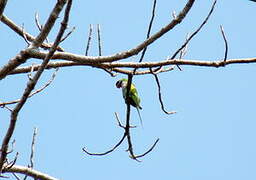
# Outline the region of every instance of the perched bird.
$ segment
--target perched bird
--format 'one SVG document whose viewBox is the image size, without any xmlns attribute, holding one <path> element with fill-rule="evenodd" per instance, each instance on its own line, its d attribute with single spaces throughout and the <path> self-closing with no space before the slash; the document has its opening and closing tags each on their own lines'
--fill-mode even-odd
<svg viewBox="0 0 256 180">
<path fill-rule="evenodd" d="M 139 115 L 140 121 L 142 125 L 142 121 L 141 116 L 139 110 L 139 109 L 143 109 L 142 108 L 140 105 L 140 98 L 139 98 L 137 90 L 134 84 L 131 84 L 130 90 L 128 94 L 128 98 L 126 98 L 127 92 L 127 88 L 128 80 L 126 79 L 121 79 L 116 82 L 116 87 L 118 88 L 122 88 L 122 94 L 125 101 L 136 108 Z"/>
</svg>

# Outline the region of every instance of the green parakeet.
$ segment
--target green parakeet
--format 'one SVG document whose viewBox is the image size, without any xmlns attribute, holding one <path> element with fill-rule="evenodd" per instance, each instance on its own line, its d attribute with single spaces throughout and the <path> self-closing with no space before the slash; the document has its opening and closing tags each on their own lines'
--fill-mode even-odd
<svg viewBox="0 0 256 180">
<path fill-rule="evenodd" d="M 139 115 L 140 121 L 142 125 L 142 121 L 141 116 L 139 110 L 139 109 L 143 109 L 142 108 L 140 105 L 140 98 L 139 98 L 137 90 L 134 84 L 131 84 L 129 95 L 129 96 L 130 97 L 126 98 L 127 92 L 127 88 L 128 80 L 126 79 L 121 79 L 116 82 L 116 87 L 118 88 L 122 88 L 122 93 L 124 100 L 128 101 L 126 102 L 128 103 L 136 108 Z"/>
</svg>

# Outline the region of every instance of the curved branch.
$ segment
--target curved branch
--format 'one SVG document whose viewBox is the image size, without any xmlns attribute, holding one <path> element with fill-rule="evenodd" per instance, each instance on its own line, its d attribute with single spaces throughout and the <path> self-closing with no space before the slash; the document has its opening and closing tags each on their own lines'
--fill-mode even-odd
<svg viewBox="0 0 256 180">
<path fill-rule="evenodd" d="M 101 156 L 106 155 L 112 152 L 118 147 L 119 147 L 125 138 L 126 136 L 126 132 L 125 132 L 121 139 L 114 147 L 107 151 L 102 153 L 91 153 L 86 150 L 85 147 L 81 149 L 86 153 L 86 154 L 94 156 Z"/>
<path fill-rule="evenodd" d="M 3 169 L 3 173 L 18 173 L 22 174 L 27 175 L 36 179 L 47 180 L 58 180 L 58 179 L 48 175 L 48 174 L 43 173 L 38 171 L 24 166 L 14 165 L 11 167 L 12 168 L 4 166 Z"/>
<path fill-rule="evenodd" d="M 161 89 L 160 83 L 158 78 L 157 73 L 153 72 L 153 70 L 151 71 L 154 76 L 158 87 L 158 91 L 159 101 L 161 105 L 161 108 L 163 112 L 169 115 L 172 114 L 176 113 L 176 111 L 166 111 L 162 100 Z"/>
<path fill-rule="evenodd" d="M 151 147 L 152 148 L 147 149 L 149 150 L 144 153 L 140 155 L 137 155 L 136 158 L 140 158 L 146 155 L 152 151 L 158 142 L 159 141 L 159 137 L 155 142 Z"/>
</svg>

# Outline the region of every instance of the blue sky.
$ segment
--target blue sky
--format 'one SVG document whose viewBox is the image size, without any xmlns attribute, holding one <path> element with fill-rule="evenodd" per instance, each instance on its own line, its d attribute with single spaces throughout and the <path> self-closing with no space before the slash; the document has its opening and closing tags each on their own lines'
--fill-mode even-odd
<svg viewBox="0 0 256 180">
<path fill-rule="evenodd" d="M 256 69 L 256 64 L 237 64 L 219 68 L 182 66 L 183 71 L 176 70 L 159 75 L 162 86 L 162 93 L 165 106 L 169 110 L 176 110 L 177 114 L 167 116 L 161 111 L 157 93 L 157 87 L 152 75 L 134 77 L 133 81 L 136 85 L 140 95 L 142 108 L 141 114 L 145 125 L 132 130 L 133 145 L 135 153 L 141 154 L 159 137 L 160 141 L 152 152 L 142 159 L 141 163 L 131 160 L 126 152 L 127 142 L 112 153 L 102 157 L 93 157 L 86 155 L 81 151 L 84 146 L 91 152 L 102 152 L 112 147 L 121 137 L 124 132 L 118 126 L 113 112 L 118 112 L 121 120 L 125 120 L 125 106 L 120 90 L 115 87 L 115 82 L 124 76 L 120 74 L 114 78 L 103 71 L 95 68 L 85 67 L 76 67 L 60 69 L 55 80 L 46 90 L 30 99 L 20 113 L 15 133 L 13 137 L 16 141 L 15 151 L 20 153 L 17 164 L 25 165 L 29 162 L 30 146 L 34 127 L 38 128 L 38 133 L 35 150 L 35 169 L 44 172 L 61 179 L 109 179 L 113 180 L 144 179 L 168 179 L 185 180 L 190 179 L 205 180 L 226 180 L 255 179 L 256 157 L 255 105 L 256 99 L 254 93 L 256 89 L 254 73 Z M 70 29 L 75 25 L 76 31 L 61 45 L 65 50 L 73 53 L 84 54 L 89 24 L 100 24 L 103 44 L 103 55 L 107 55 L 132 48 L 145 38 L 152 5 L 152 0 L 140 0 L 120 1 L 116 0 L 104 1 L 96 0 L 88 2 L 80 0 L 73 2 L 73 6 L 69 24 Z M 190 42 L 186 59 L 210 60 L 219 60 L 223 58 L 224 52 L 224 45 L 219 26 L 223 25 L 229 44 L 229 51 L 228 58 L 242 58 L 255 57 L 256 25 L 255 26 L 256 3 L 249 1 L 223 1 L 219 0 L 209 21 L 203 30 Z M 148 48 L 144 61 L 153 61 L 162 60 L 171 55 L 184 41 L 186 35 L 196 29 L 207 15 L 213 1 L 197 0 L 185 21 Z M 55 2 L 33 1 L 9 1 L 4 14 L 20 25 L 24 24 L 26 31 L 36 36 L 38 32 L 34 22 L 34 13 L 38 12 L 42 23 L 46 19 Z M 0 64 L 1 66 L 27 45 L 24 41 L 4 25 L 0 23 L 0 38 L 3 43 Z M 27 75 L 14 75 L 0 81 L 0 101 L 6 101 L 16 99 L 20 97 L 26 84 Z M 185 0 L 166 1 L 158 0 L 155 22 L 152 29 L 153 33 L 169 22 L 173 11 L 179 12 L 185 4 Z M 1 129 L 0 134 L 1 141 L 6 130 L 9 119 L 9 111 L 0 108 Z M 47 82 L 53 72 L 52 70 L 44 73 L 37 87 L 38 88 Z M 90 55 L 97 55 L 97 47 L 95 29 Z M 136 111 L 132 108 L 132 123 L 139 126 L 139 119 Z M 60 18 L 54 30 L 48 38 L 53 41 L 60 22 Z M 34 62 L 40 63 L 40 60 L 30 60 L 27 64 Z M 128 60 L 136 61 L 139 55 Z"/>
</svg>

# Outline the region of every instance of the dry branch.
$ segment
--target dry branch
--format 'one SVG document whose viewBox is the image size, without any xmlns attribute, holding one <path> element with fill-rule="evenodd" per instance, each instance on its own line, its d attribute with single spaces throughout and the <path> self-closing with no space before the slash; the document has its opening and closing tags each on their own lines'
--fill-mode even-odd
<svg viewBox="0 0 256 180">
<path fill-rule="evenodd" d="M 9 126 L 7 132 L 4 137 L 1 148 L 0 155 L 0 174 L 1 174 L 3 166 L 5 160 L 7 155 L 8 145 L 10 140 L 12 136 L 16 125 L 17 119 L 19 112 L 27 101 L 29 95 L 34 88 L 45 68 L 50 59 L 56 50 L 58 45 L 59 44 L 65 30 L 66 29 L 69 16 L 70 8 L 71 8 L 72 0 L 69 0 L 65 11 L 64 18 L 61 24 L 61 26 L 54 43 L 52 47 L 39 68 L 39 69 L 32 79 L 28 81 L 26 89 L 25 89 L 20 102 L 16 105 L 11 114 L 11 117 Z M 66 3 L 66 1 L 64 0 L 63 1 L 59 0 L 56 4 L 47 22 L 39 35 L 36 39 L 32 44 L 32 47 L 38 47 L 44 40 L 55 22 L 50 21 L 56 19 L 57 17 L 56 15 L 61 11 L 63 7 Z"/>
<path fill-rule="evenodd" d="M 0 0 L 0 20 L 1 18 L 3 13 L 6 5 L 7 4 L 7 0 Z"/>
<path fill-rule="evenodd" d="M 15 165 L 14 164 L 11 168 L 7 166 L 4 166 L 3 169 L 3 173 L 18 173 L 22 174 L 27 175 L 36 179 L 45 180 L 58 180 L 58 179 L 48 175 L 48 174 L 43 173 L 38 171 L 24 166 Z"/>
<path fill-rule="evenodd" d="M 10 60 L 9 61 L 8 63 L 1 68 L 0 69 L 0 80 L 4 78 L 14 69 L 23 63 L 25 63 L 29 57 L 27 53 L 27 51 L 36 51 L 35 49 L 41 46 L 41 45 L 48 35 L 53 26 L 56 21 L 57 18 L 66 2 L 66 0 L 58 0 L 56 4 L 51 13 L 47 21 L 42 29 L 39 34 L 27 49 L 25 50 L 20 51 L 20 53 L 14 58 Z"/>
<path fill-rule="evenodd" d="M 3 15 L 1 19 L 1 23 L 2 22 L 15 32 L 22 37 L 23 37 L 23 33 L 25 35 L 28 40 L 29 41 L 31 42 L 35 40 L 35 37 L 30 34 L 26 32 L 22 31 L 22 27 L 20 27 L 13 22 L 12 20 L 7 17 L 8 16 Z M 42 43 L 40 47 L 46 49 L 51 49 L 49 48 L 53 45 L 52 44 L 44 43 Z M 60 47 L 57 48 L 58 51 L 62 51 L 62 52 L 65 50 Z"/>
<path fill-rule="evenodd" d="M 36 94 L 40 93 L 42 91 L 52 83 L 56 76 L 56 74 L 58 70 L 58 67 L 56 70 L 52 75 L 49 81 L 40 88 L 31 93 L 28 97 L 29 98 L 30 98 Z M 17 103 L 21 101 L 21 99 L 16 99 L 16 100 L 5 102 L 0 102 L 0 107 L 3 106 L 4 106 Z M 40 67 L 39 65 L 38 69 Z"/>
</svg>

